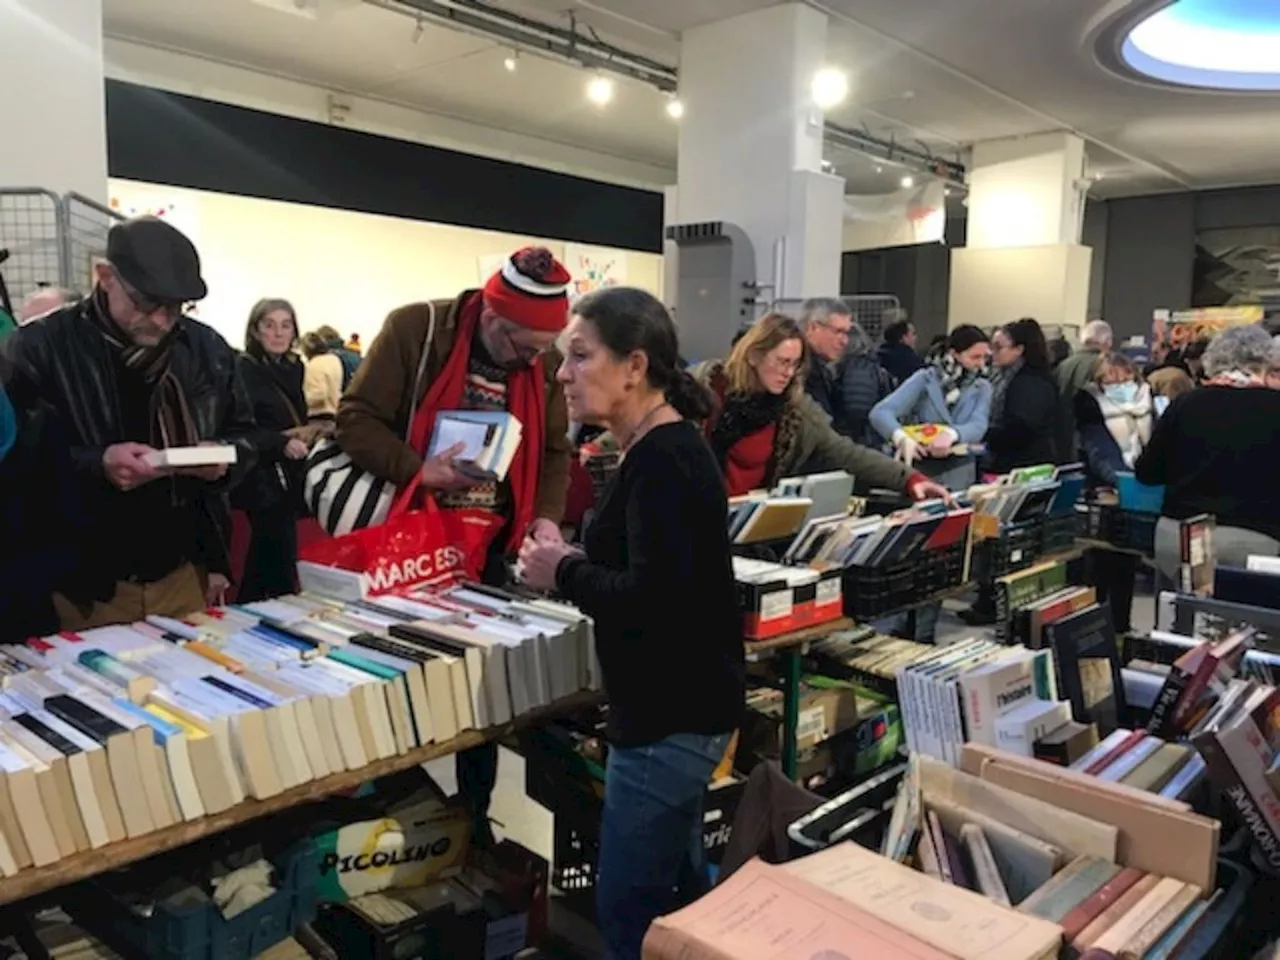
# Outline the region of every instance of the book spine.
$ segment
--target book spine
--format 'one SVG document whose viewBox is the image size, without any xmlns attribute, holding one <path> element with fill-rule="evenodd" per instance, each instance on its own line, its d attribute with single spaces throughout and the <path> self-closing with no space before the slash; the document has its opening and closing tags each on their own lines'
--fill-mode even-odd
<svg viewBox="0 0 1280 960">
<path fill-rule="evenodd" d="M 1194 745 L 1203 757 L 1209 777 L 1219 788 L 1224 798 L 1230 802 L 1249 831 L 1267 863 L 1272 869 L 1280 870 L 1280 839 L 1272 830 L 1262 810 L 1243 782 L 1218 740 L 1215 732 L 1207 732 L 1195 737 Z"/>
<path fill-rule="evenodd" d="M 1174 721 L 1177 705 L 1188 688 L 1191 677 L 1183 671 L 1173 666 L 1152 708 L 1151 716 L 1146 728 L 1148 733 L 1163 739 L 1172 739 L 1177 735 Z"/>
</svg>

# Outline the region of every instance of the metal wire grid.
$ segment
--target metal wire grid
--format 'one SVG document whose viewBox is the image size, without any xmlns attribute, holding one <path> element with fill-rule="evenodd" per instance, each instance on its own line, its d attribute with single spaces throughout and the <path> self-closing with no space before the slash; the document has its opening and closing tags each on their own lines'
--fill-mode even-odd
<svg viewBox="0 0 1280 960">
<path fill-rule="evenodd" d="M 874 343 L 881 342 L 885 328 L 893 323 L 906 318 L 906 314 L 898 297 L 887 294 L 846 295 L 841 298 L 849 307 L 854 318 Z"/>
<path fill-rule="evenodd" d="M 124 219 L 120 214 L 79 194 L 69 192 L 63 202 L 65 261 L 64 285 L 77 293 L 91 289 L 94 282 L 93 267 L 95 260 L 105 258 L 108 232 L 113 224 Z"/>
<path fill-rule="evenodd" d="M 37 188 L 0 188 L 0 249 L 8 249 L 9 256 L 0 269 L 15 309 L 32 293 L 44 286 L 63 284 L 63 232 L 61 199 L 53 192 Z"/>
</svg>

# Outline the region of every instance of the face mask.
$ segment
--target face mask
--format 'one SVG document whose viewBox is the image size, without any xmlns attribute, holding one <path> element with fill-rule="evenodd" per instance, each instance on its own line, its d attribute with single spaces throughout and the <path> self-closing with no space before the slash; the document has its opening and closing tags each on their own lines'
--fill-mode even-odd
<svg viewBox="0 0 1280 960">
<path fill-rule="evenodd" d="M 1104 392 L 1107 398 L 1117 403 L 1124 404 L 1132 403 L 1136 399 L 1138 391 L 1138 385 L 1132 382 L 1117 384 L 1108 384 L 1104 386 Z"/>
</svg>

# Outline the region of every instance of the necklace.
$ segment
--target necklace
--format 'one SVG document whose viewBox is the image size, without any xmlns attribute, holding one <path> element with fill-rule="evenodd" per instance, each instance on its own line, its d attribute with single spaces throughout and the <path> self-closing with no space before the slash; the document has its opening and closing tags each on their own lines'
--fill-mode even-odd
<svg viewBox="0 0 1280 960">
<path fill-rule="evenodd" d="M 663 401 L 652 408 L 639 420 L 625 443 L 621 447 L 621 454 L 625 454 L 643 434 L 643 429 L 658 413 L 669 405 L 665 398 Z"/>
</svg>

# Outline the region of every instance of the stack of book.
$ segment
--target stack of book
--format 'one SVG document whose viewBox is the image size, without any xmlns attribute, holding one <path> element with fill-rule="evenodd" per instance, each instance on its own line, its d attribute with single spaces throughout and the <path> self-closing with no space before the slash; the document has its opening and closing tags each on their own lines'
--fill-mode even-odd
<svg viewBox="0 0 1280 960">
<path fill-rule="evenodd" d="M 487 728 L 586 688 L 600 687 L 590 621 L 569 606 L 538 600 L 529 601 L 488 588 L 465 586 L 438 593 L 414 592 L 346 605 L 309 594 L 199 613 L 180 620 L 156 617 L 132 625 L 107 627 L 0 647 L 0 867 L 2 876 L 226 810 L 248 798 L 266 799 L 301 785 L 452 739 L 462 730 Z"/>
<path fill-rule="evenodd" d="M 1063 562 L 1049 562 L 1032 566 L 998 578 L 994 581 L 996 612 L 996 638 L 1002 642 L 1021 643 L 1035 649 L 1045 647 L 1045 626 L 1096 602 L 1096 590 L 1091 587 L 1070 585 L 1067 581 L 1067 565 Z"/>
<path fill-rule="evenodd" d="M 1135 792 L 1116 783 L 1092 779 L 985 748 L 966 747 L 962 772 L 926 759 L 913 758 L 899 788 L 880 854 L 899 863 L 911 863 L 936 880 L 982 894 L 995 903 L 1057 925 L 1074 957 L 1096 949 L 1102 957 L 1169 957 L 1189 939 L 1216 899 L 1214 866 L 1217 849 L 1217 823 L 1190 813 L 1183 804 Z M 1177 851 L 1169 850 L 1175 834 L 1189 842 Z"/>
<path fill-rule="evenodd" d="M 1219 641 L 1201 641 L 1181 655 L 1170 667 L 1153 705 L 1147 730 L 1157 736 L 1172 739 L 1193 735 L 1220 701 L 1228 685 L 1240 673 L 1245 657 L 1255 642 L 1257 631 L 1251 627 L 1235 631 Z"/>
<path fill-rule="evenodd" d="M 1204 759 L 1186 744 L 1171 742 L 1141 730 L 1117 729 L 1070 765 L 1070 769 L 1110 782 L 1119 783 L 1175 800 L 1186 799 L 1204 779 L 1205 767 Z"/>
<path fill-rule="evenodd" d="M 941 551 L 967 542 L 974 509 L 966 506 L 949 507 L 941 501 L 923 501 L 913 507 L 884 516 L 850 517 L 839 516 L 819 517 L 806 522 L 786 554 L 786 562 L 826 567 L 863 567 L 880 568 L 909 562 L 927 553 Z"/>
<path fill-rule="evenodd" d="M 457 410 L 440 412 L 437 417 L 427 453 L 428 457 L 436 457 L 456 447 L 458 451 L 454 456 L 455 469 L 477 480 L 499 482 L 505 479 L 519 447 L 523 430 L 521 422 L 508 412 Z"/>
<path fill-rule="evenodd" d="M 896 668 L 898 697 L 909 751 L 951 764 L 959 763 L 961 748 L 968 740 L 991 745 L 1029 756 L 1036 741 L 1072 720 L 1069 704 L 1059 701 L 1054 661 L 1047 651 L 1032 651 L 1022 647 L 1007 647 L 984 639 L 969 639 L 918 657 L 903 649 L 900 654 L 912 659 Z"/>
</svg>

